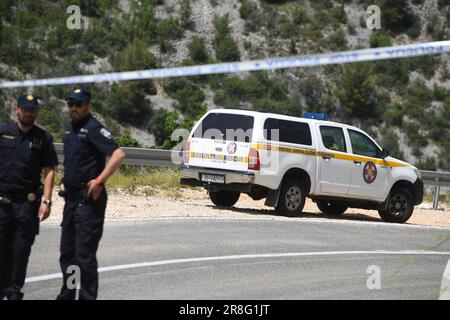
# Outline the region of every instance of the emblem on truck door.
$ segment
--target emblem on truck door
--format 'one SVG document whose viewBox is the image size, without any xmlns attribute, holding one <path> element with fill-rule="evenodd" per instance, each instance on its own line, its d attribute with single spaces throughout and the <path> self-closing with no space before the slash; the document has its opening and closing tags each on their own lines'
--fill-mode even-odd
<svg viewBox="0 0 450 320">
<path fill-rule="evenodd" d="M 376 165 L 372 162 L 370 162 L 370 161 L 366 163 L 363 169 L 363 178 L 365 182 L 369 184 L 373 182 L 376 178 L 377 174 L 377 169 Z"/>
<path fill-rule="evenodd" d="M 229 145 L 228 143 L 227 150 L 229 154 L 234 154 L 236 152 L 237 148 L 237 146 L 235 142 L 231 142 Z"/>
</svg>

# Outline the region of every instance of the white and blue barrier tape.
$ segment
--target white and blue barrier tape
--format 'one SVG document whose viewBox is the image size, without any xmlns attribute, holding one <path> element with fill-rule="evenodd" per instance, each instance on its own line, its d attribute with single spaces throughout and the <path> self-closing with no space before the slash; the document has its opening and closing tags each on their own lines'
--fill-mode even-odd
<svg viewBox="0 0 450 320">
<path fill-rule="evenodd" d="M 136 80 L 173 77 L 231 73 L 250 71 L 273 70 L 287 68 L 307 67 L 332 64 L 337 64 L 411 57 L 433 54 L 439 54 L 450 52 L 450 41 L 440 41 L 425 43 L 378 48 L 347 51 L 323 54 L 277 58 L 249 61 L 203 65 L 180 67 L 113 73 L 91 75 L 16 81 L 0 81 L 0 88 L 9 88 L 62 85 L 75 84 L 109 82 L 115 82 L 129 80 Z"/>
</svg>

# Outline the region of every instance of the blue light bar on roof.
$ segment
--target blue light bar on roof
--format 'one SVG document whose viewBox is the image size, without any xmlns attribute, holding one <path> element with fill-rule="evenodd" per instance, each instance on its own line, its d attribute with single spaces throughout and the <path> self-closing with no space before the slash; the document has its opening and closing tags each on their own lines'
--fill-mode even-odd
<svg viewBox="0 0 450 320">
<path fill-rule="evenodd" d="M 305 112 L 303 116 L 305 118 L 315 119 L 320 120 L 329 120 L 328 115 L 321 113 L 313 113 Z"/>
</svg>

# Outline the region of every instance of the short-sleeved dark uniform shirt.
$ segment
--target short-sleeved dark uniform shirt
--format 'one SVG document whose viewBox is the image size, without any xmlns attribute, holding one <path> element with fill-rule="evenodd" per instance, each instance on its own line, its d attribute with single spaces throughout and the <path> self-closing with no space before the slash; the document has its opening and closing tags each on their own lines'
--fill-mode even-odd
<svg viewBox="0 0 450 320">
<path fill-rule="evenodd" d="M 72 191 L 80 191 L 85 189 L 88 182 L 93 179 L 97 178 L 104 169 L 106 162 L 106 157 L 110 156 L 119 147 L 112 137 L 108 130 L 98 121 L 91 115 L 77 123 L 71 122 L 69 125 L 64 138 L 64 185 L 67 190 Z"/>
<path fill-rule="evenodd" d="M 34 192 L 42 185 L 41 178 L 42 168 L 56 166 L 58 162 L 53 143 L 53 138 L 49 133 L 37 126 L 33 126 L 29 132 L 23 133 L 19 128 L 17 123 L 14 123 L 0 126 L 0 193 L 15 194 Z"/>
</svg>

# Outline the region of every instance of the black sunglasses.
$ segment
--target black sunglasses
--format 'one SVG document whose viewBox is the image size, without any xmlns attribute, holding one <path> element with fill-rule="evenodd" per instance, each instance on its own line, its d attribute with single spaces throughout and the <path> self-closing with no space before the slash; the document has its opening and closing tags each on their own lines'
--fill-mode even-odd
<svg viewBox="0 0 450 320">
<path fill-rule="evenodd" d="M 68 108 L 76 107 L 77 108 L 81 108 L 83 106 L 82 102 L 78 101 L 68 101 L 67 104 Z"/>
</svg>

